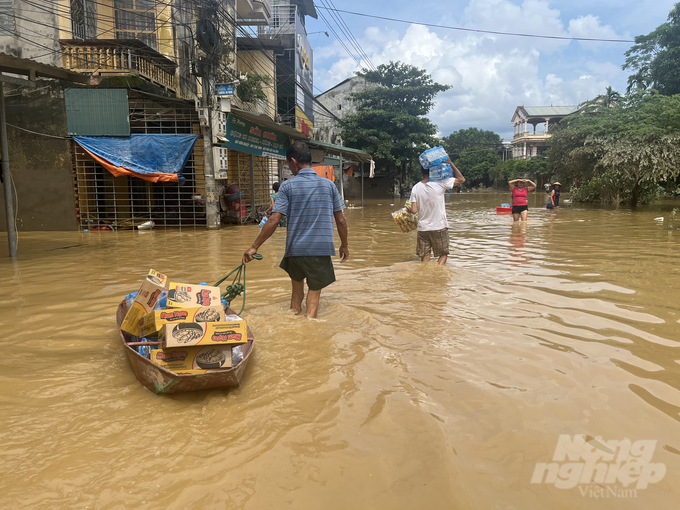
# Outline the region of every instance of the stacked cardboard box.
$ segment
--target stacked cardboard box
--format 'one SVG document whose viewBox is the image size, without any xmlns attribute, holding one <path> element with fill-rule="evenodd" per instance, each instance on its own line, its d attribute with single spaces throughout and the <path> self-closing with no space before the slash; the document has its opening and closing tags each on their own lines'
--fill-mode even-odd
<svg viewBox="0 0 680 510">
<path fill-rule="evenodd" d="M 209 306 L 177 308 L 153 311 L 139 320 L 139 326 L 140 336 L 156 336 L 164 324 L 180 322 L 217 322 L 225 320 L 225 315 L 222 305 Z"/>
<path fill-rule="evenodd" d="M 139 336 L 139 319 L 150 313 L 154 308 L 163 290 L 165 289 L 167 278 L 166 276 L 152 269 L 151 269 L 142 284 L 133 303 L 130 307 L 121 325 L 121 330 L 129 333 L 135 336 Z"/>
<path fill-rule="evenodd" d="M 149 342 L 160 341 L 159 347 L 141 346 L 147 350 L 143 354 L 156 364 L 176 373 L 185 374 L 202 373 L 232 367 L 232 347 L 247 343 L 247 323 L 237 315 L 226 316 L 221 301 L 219 288 L 200 285 L 170 282 L 166 287 L 167 277 L 151 269 L 144 281 L 120 328 L 136 337 L 145 337 Z M 165 289 L 167 293 L 167 308 L 160 308 L 159 299 Z"/>
</svg>

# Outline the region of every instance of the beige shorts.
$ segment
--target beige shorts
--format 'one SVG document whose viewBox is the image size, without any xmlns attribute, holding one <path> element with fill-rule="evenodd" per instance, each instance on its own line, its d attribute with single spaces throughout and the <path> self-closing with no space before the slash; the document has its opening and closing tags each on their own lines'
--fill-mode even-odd
<svg viewBox="0 0 680 510">
<path fill-rule="evenodd" d="M 439 257 L 449 254 L 449 243 L 448 228 L 436 231 L 417 231 L 417 248 L 416 252 L 419 257 L 429 256 L 432 249 L 435 257 Z"/>
</svg>

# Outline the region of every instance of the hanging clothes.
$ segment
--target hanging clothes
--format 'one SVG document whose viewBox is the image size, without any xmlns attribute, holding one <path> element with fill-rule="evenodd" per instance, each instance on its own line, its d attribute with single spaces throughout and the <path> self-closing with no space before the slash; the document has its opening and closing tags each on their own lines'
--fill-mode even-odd
<svg viewBox="0 0 680 510">
<path fill-rule="evenodd" d="M 334 173 L 332 165 L 318 165 L 316 166 L 312 166 L 312 168 L 319 176 L 330 179 L 334 183 L 335 179 Z"/>
</svg>

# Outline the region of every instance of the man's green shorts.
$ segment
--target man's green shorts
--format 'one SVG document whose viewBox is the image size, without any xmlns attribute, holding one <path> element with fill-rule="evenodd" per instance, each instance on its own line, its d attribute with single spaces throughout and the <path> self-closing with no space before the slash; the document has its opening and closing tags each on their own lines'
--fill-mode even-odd
<svg viewBox="0 0 680 510">
<path fill-rule="evenodd" d="M 333 266 L 331 256 L 287 256 L 281 260 L 280 267 L 286 271 L 292 280 L 299 282 L 307 280 L 307 284 L 310 290 L 320 290 L 334 282 L 336 280 Z"/>
</svg>

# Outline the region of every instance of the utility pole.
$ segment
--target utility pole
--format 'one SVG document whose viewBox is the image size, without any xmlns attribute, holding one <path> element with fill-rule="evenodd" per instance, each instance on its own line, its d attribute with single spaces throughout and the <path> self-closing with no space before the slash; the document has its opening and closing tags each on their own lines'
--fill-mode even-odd
<svg viewBox="0 0 680 510">
<path fill-rule="evenodd" d="M 2 172 L 4 183 L 4 194 L 6 209 L 6 216 L 9 251 L 9 256 L 13 258 L 17 257 L 17 249 L 14 218 L 14 212 L 12 192 L 12 186 L 9 162 L 8 145 L 6 125 L 6 116 L 4 98 L 3 82 L 0 80 L 0 132 L 2 157 Z"/>
<path fill-rule="evenodd" d="M 207 118 L 203 127 L 204 151 L 204 168 L 206 200 L 206 217 L 208 230 L 216 230 L 220 228 L 219 202 L 219 196 L 217 192 L 214 172 L 213 149 L 212 112 L 209 102 L 209 90 L 211 87 L 212 77 L 207 73 L 203 76 L 202 87 L 203 107 Z"/>
</svg>

